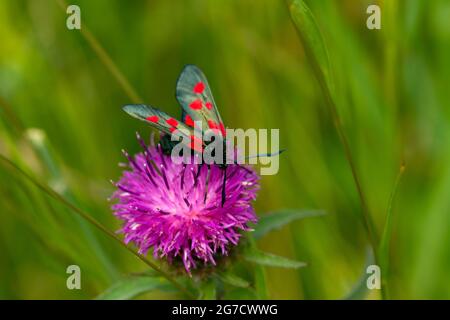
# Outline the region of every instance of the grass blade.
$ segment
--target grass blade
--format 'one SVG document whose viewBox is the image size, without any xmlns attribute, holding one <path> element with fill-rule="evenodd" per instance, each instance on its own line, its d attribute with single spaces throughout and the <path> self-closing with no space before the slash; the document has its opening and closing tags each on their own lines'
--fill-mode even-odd
<svg viewBox="0 0 450 320">
<path fill-rule="evenodd" d="M 380 266 L 383 271 L 383 276 L 381 281 L 383 288 L 382 292 L 385 298 L 388 298 L 388 294 L 389 268 L 389 248 L 390 240 L 392 236 L 392 228 L 393 215 L 392 210 L 393 204 L 398 188 L 401 178 L 405 170 L 405 166 L 406 165 L 402 164 L 399 171 L 394 184 L 388 203 L 385 223 L 382 234 L 378 250 L 379 260 Z"/>
<path fill-rule="evenodd" d="M 109 230 L 89 215 L 74 205 L 52 189 L 38 181 L 2 154 L 0 154 L 0 160 L 7 164 L 19 173 L 38 188 L 54 199 L 70 209 L 79 216 L 93 225 L 98 229 L 116 241 L 150 267 L 156 271 L 168 280 L 181 291 L 193 299 L 194 296 L 191 292 L 182 286 L 169 274 L 163 270 L 157 265 L 124 243 L 116 234 Z"/>
<path fill-rule="evenodd" d="M 96 54 L 100 60 L 105 66 L 115 79 L 123 90 L 133 103 L 142 103 L 142 99 L 128 81 L 105 50 L 90 31 L 84 23 L 80 31 L 82 35 Z M 65 11 L 68 5 L 64 0 L 56 0 L 61 9 Z"/>
<path fill-rule="evenodd" d="M 333 119 L 337 133 L 343 146 L 346 158 L 351 170 L 352 174 L 360 200 L 362 209 L 362 221 L 367 233 L 370 242 L 373 248 L 377 248 L 378 240 L 375 227 L 370 215 L 364 193 L 361 185 L 360 180 L 347 138 L 345 134 L 333 96 L 333 89 L 330 66 L 327 50 L 318 26 L 312 13 L 303 0 L 299 0 L 288 1 L 291 17 L 298 32 L 306 53 L 325 98 L 326 104 Z"/>
<path fill-rule="evenodd" d="M 358 281 L 352 289 L 350 293 L 343 299 L 348 300 L 364 300 L 368 293 L 367 281 L 368 275 L 366 272 L 368 266 L 373 264 L 375 259 L 374 256 L 373 250 L 370 248 L 368 248 L 367 252 L 365 265 L 361 275 Z"/>
<path fill-rule="evenodd" d="M 67 184 L 62 174 L 59 166 L 52 152 L 51 146 L 44 131 L 36 128 L 26 129 L 26 135 L 31 144 L 40 158 L 42 163 L 46 167 L 50 174 L 50 186 L 56 186 L 55 189 L 63 196 L 77 206 L 80 206 L 73 193 L 68 189 Z M 106 253 L 104 249 L 99 242 L 88 223 L 77 215 L 76 220 L 80 227 L 83 235 L 108 274 L 113 279 L 118 279 L 118 272 L 114 264 Z"/>
<path fill-rule="evenodd" d="M 314 62 L 312 65 L 316 74 L 318 77 L 320 82 L 325 84 L 328 86 L 328 90 L 332 91 L 332 79 L 330 71 L 330 64 L 327 50 L 322 37 L 320 30 L 311 11 L 305 3 L 301 0 L 294 0 L 292 1 L 288 1 L 291 17 L 296 27 L 310 61 Z"/>
</svg>

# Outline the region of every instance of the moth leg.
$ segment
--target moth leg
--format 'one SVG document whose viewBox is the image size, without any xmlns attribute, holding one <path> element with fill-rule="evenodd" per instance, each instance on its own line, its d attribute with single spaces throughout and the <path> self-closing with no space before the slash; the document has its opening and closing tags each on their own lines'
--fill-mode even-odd
<svg viewBox="0 0 450 320">
<path fill-rule="evenodd" d="M 223 208 L 226 198 L 226 194 L 225 190 L 226 184 L 227 166 L 225 166 L 224 169 L 223 181 L 222 186 L 222 196 L 221 205 Z"/>
<path fill-rule="evenodd" d="M 207 175 L 205 185 L 204 202 L 205 204 L 206 202 L 208 190 L 209 180 L 210 180 L 211 168 L 209 164 L 207 166 Z"/>
<path fill-rule="evenodd" d="M 184 189 L 184 185 L 185 173 L 187 165 L 184 162 L 183 164 L 183 168 L 180 173 L 181 175 L 181 181 L 180 186 L 183 191 Z"/>
<path fill-rule="evenodd" d="M 195 176 L 194 187 L 196 187 L 198 183 L 200 173 L 203 166 L 203 162 L 199 165 L 198 170 Z"/>
</svg>

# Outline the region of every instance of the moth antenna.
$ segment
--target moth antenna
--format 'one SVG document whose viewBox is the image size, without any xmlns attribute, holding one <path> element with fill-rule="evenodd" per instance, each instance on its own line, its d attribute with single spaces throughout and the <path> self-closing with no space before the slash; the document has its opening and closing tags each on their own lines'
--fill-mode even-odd
<svg viewBox="0 0 450 320">
<path fill-rule="evenodd" d="M 265 157 L 270 157 L 279 155 L 285 151 L 286 151 L 286 149 L 282 149 L 278 151 L 273 153 L 258 154 L 250 156 L 246 156 L 245 158 L 246 160 L 254 158 Z"/>
<path fill-rule="evenodd" d="M 270 157 L 278 155 L 285 151 L 286 151 L 286 149 L 282 149 L 274 153 L 259 154 L 251 156 L 246 156 L 245 159 L 246 160 L 253 158 L 260 157 Z M 238 160 L 234 160 L 233 163 L 246 171 L 248 172 L 246 173 L 252 173 L 252 171 L 244 166 L 242 164 L 238 163 Z"/>
</svg>

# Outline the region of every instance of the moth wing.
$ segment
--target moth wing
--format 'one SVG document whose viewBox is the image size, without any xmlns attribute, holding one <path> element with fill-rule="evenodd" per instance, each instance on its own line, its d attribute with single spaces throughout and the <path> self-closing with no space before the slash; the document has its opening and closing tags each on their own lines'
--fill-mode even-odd
<svg viewBox="0 0 450 320">
<path fill-rule="evenodd" d="M 184 112 L 184 122 L 193 127 L 193 122 L 198 121 L 202 121 L 202 131 L 206 131 L 208 129 L 216 129 L 225 137 L 225 128 L 217 108 L 206 77 L 200 69 L 193 65 L 187 65 L 181 73 L 178 79 L 176 87 L 176 97 Z"/>
<path fill-rule="evenodd" d="M 194 136 L 194 132 L 193 128 L 189 127 L 184 123 L 175 119 L 164 112 L 154 107 L 142 104 L 135 104 L 133 105 L 127 105 L 123 107 L 123 110 L 131 116 L 147 123 L 151 126 L 167 134 L 172 135 L 176 130 L 182 137 L 182 141 L 191 148 L 193 148 L 193 144 L 192 141 Z"/>
</svg>

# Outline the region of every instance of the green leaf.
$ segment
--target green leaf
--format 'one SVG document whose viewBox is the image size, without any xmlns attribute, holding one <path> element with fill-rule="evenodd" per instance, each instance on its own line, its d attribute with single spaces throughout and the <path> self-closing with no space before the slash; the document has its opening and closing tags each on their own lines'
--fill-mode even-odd
<svg viewBox="0 0 450 320">
<path fill-rule="evenodd" d="M 369 276 L 366 271 L 368 266 L 374 264 L 374 255 L 372 249 L 369 247 L 367 250 L 365 266 L 363 271 L 358 281 L 354 286 L 350 292 L 344 299 L 345 300 L 364 300 L 368 293 L 367 280 L 368 276 Z"/>
<path fill-rule="evenodd" d="M 171 287 L 167 280 L 159 277 L 128 277 L 117 282 L 104 292 L 99 295 L 96 299 L 99 300 L 126 300 L 131 299 L 139 295 L 156 289 L 160 289 L 167 290 Z"/>
<path fill-rule="evenodd" d="M 228 291 L 224 293 L 223 299 L 226 300 L 247 300 L 262 299 L 266 299 L 266 297 L 261 297 L 256 295 L 254 290 L 250 288 L 235 288 L 233 289 Z"/>
<path fill-rule="evenodd" d="M 320 216 L 325 214 L 325 212 L 320 210 L 304 210 L 300 211 L 294 210 L 285 210 L 281 211 L 275 212 L 265 215 L 260 218 L 253 234 L 254 238 L 258 239 L 262 237 L 271 231 L 279 229 L 284 226 L 294 221 L 302 219 L 307 217 Z"/>
<path fill-rule="evenodd" d="M 244 259 L 251 262 L 261 265 L 273 267 L 292 268 L 297 269 L 295 268 L 300 268 L 306 266 L 306 263 L 289 259 L 284 257 L 279 256 L 269 253 L 254 249 L 252 249 L 245 254 Z"/>
<path fill-rule="evenodd" d="M 200 291 L 200 295 L 199 299 L 204 300 L 215 300 L 217 295 L 216 284 L 214 280 L 212 279 L 210 279 L 210 280 L 202 284 Z"/>
<path fill-rule="evenodd" d="M 330 66 L 328 54 L 319 28 L 312 13 L 303 0 L 293 0 L 289 2 L 288 0 L 291 17 L 295 25 L 303 44 L 306 54 L 311 62 L 314 69 L 322 85 L 325 84 L 330 92 L 333 88 L 330 71 Z"/>
<path fill-rule="evenodd" d="M 250 285 L 250 283 L 246 280 L 233 274 L 229 273 L 222 273 L 224 274 L 220 274 L 219 277 L 224 283 L 237 287 L 244 288 L 248 288 Z"/>
</svg>

